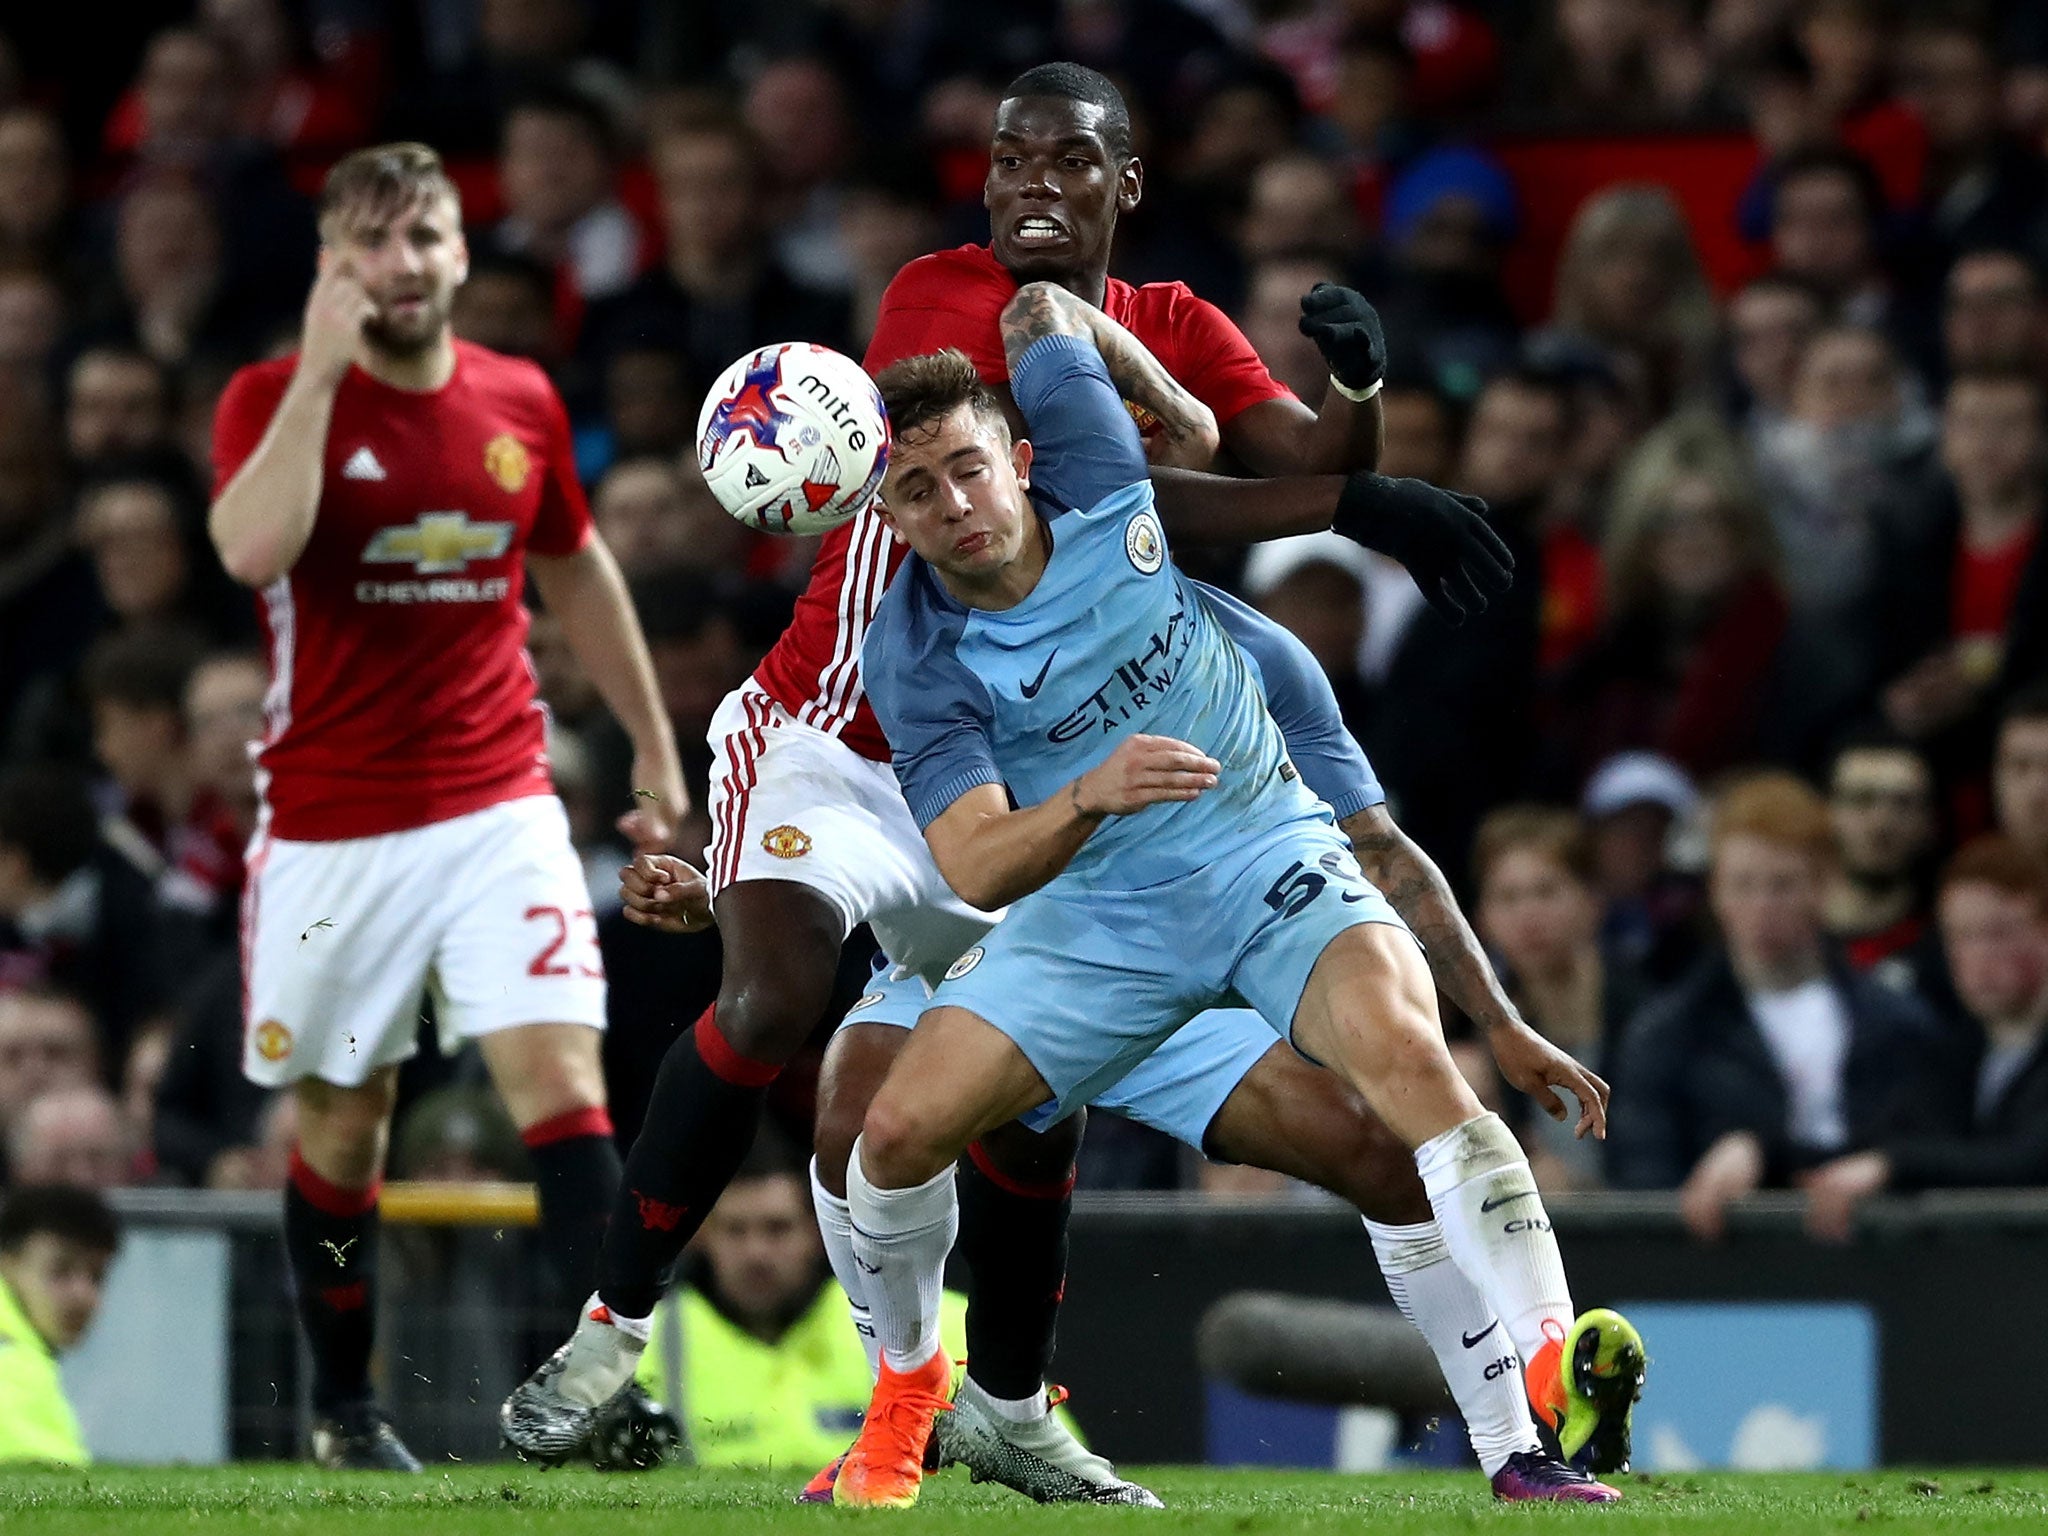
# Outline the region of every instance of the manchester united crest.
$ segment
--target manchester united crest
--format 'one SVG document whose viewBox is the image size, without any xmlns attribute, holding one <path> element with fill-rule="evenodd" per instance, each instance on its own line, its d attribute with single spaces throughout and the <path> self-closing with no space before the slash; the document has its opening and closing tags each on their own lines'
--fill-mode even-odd
<svg viewBox="0 0 2048 1536">
<path fill-rule="evenodd" d="M 794 825 L 784 824 L 770 829 L 762 835 L 762 848 L 773 856 L 783 859 L 796 859 L 806 854 L 812 849 L 812 838 Z"/>
<path fill-rule="evenodd" d="M 510 433 L 500 433 L 485 446 L 484 467 L 493 480 L 509 494 L 516 494 L 525 486 L 531 470 L 531 458 L 526 446 Z"/>
<path fill-rule="evenodd" d="M 266 1020 L 255 1031 L 255 1043 L 258 1054 L 266 1061 L 275 1063 L 281 1061 L 291 1053 L 293 1046 L 293 1036 L 288 1028 L 276 1020 Z"/>
</svg>

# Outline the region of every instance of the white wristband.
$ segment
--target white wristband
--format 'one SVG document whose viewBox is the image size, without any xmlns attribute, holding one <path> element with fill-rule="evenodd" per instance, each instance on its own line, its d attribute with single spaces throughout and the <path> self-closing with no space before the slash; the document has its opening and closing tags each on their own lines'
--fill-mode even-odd
<svg viewBox="0 0 2048 1536">
<path fill-rule="evenodd" d="M 1347 386 L 1333 374 L 1330 377 L 1330 386 L 1345 398 L 1355 403 L 1362 403 L 1371 399 L 1381 391 L 1384 383 L 1384 378 L 1376 380 L 1370 385 L 1361 390 L 1355 390 Z"/>
</svg>

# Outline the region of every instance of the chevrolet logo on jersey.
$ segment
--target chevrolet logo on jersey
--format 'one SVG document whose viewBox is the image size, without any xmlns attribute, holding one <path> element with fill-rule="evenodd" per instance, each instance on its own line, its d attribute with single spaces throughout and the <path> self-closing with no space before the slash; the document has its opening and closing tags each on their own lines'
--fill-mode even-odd
<svg viewBox="0 0 2048 1536">
<path fill-rule="evenodd" d="M 367 563 L 411 563 L 422 576 L 463 571 L 469 561 L 502 557 L 510 547 L 515 525 L 509 522 L 472 523 L 465 512 L 432 512 L 421 514 L 412 525 L 381 528 L 370 541 L 361 558 Z"/>
</svg>

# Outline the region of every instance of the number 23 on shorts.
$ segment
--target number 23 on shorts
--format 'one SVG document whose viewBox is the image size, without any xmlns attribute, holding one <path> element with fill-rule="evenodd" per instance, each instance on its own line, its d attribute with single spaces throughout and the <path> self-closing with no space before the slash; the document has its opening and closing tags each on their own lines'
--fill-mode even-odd
<svg viewBox="0 0 2048 1536">
<path fill-rule="evenodd" d="M 529 963 L 527 974 L 534 977 L 560 977 L 573 975 L 594 979 L 604 978 L 595 915 L 589 908 L 570 911 L 554 906 L 532 906 L 524 913 L 527 920 L 541 924 L 546 937 L 542 948 Z M 587 926 L 587 941 L 579 930 Z M 587 949 L 588 959 L 578 952 Z"/>
</svg>

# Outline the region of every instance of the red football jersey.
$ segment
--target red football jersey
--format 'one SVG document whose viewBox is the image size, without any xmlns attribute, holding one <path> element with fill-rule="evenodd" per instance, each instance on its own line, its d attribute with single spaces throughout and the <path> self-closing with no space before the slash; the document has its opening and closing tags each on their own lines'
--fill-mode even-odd
<svg viewBox="0 0 2048 1536">
<path fill-rule="evenodd" d="M 576 477 L 566 412 L 538 366 L 458 341 L 455 371 L 446 386 L 431 392 L 399 391 L 352 367 L 338 389 L 325 451 L 323 488 L 311 539 L 291 571 L 257 598 L 273 673 L 259 765 L 271 833 L 289 841 L 370 837 L 445 820 L 507 800 L 550 791 L 542 709 L 525 645 L 524 556 L 573 554 L 591 538 L 591 515 Z M 297 365 L 289 356 L 239 370 L 220 399 L 214 429 L 216 495 L 253 453 Z"/>
<path fill-rule="evenodd" d="M 863 638 L 888 581 L 907 550 L 871 510 L 866 510 L 825 536 L 791 623 L 755 673 L 758 685 L 796 719 L 837 736 L 864 757 L 887 762 L 889 750 L 860 686 L 859 661 Z M 985 246 L 965 246 L 916 259 L 896 274 L 884 296 L 863 365 L 871 374 L 905 358 L 951 347 L 966 352 L 989 383 L 1007 382 L 998 316 L 1019 285 Z M 1233 321 L 1180 283 L 1132 285 L 1110 278 L 1103 309 L 1138 338 L 1180 383 L 1226 423 L 1252 404 L 1291 395 L 1271 375 Z M 1142 431 L 1157 430 L 1148 412 L 1131 407 Z"/>
</svg>

